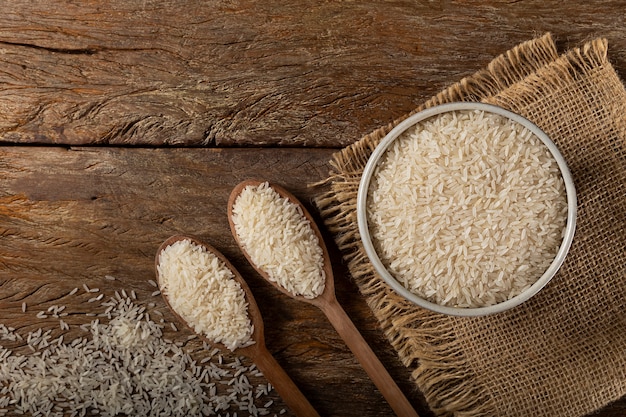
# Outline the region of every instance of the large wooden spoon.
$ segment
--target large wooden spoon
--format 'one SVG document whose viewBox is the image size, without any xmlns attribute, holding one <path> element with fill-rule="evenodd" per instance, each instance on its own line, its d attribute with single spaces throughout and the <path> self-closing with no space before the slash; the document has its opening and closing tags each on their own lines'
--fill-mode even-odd
<svg viewBox="0 0 626 417">
<path fill-rule="evenodd" d="M 240 193 L 248 186 L 258 186 L 266 181 L 250 179 L 240 183 L 232 190 L 228 203 L 228 217 L 232 234 L 248 260 L 257 272 L 281 292 L 295 299 L 309 303 L 320 308 L 353 353 L 369 376 L 385 398 L 397 416 L 403 417 L 407 416 L 418 417 L 418 415 L 408 400 L 387 371 L 338 302 L 335 293 L 333 273 L 327 248 L 318 227 L 311 215 L 297 198 L 283 188 L 275 184 L 269 184 L 280 196 L 301 207 L 303 215 L 310 223 L 312 230 L 316 234 L 323 252 L 323 266 L 326 278 L 324 290 L 320 295 L 314 298 L 307 298 L 303 296 L 295 295 L 271 280 L 267 272 L 257 266 L 245 249 L 237 234 L 233 219 L 233 207 Z"/>
<path fill-rule="evenodd" d="M 287 405 L 295 414 L 301 417 L 319 417 L 319 415 L 288 375 L 267 349 L 265 344 L 263 320 L 250 288 L 240 274 L 232 265 L 225 256 L 210 245 L 192 236 L 174 235 L 163 242 L 159 248 L 155 260 L 156 279 L 160 280 L 158 267 L 161 252 L 170 245 L 180 240 L 188 240 L 195 244 L 203 247 L 222 261 L 232 271 L 234 278 L 240 285 L 244 291 L 248 305 L 248 312 L 251 322 L 254 327 L 252 338 L 255 343 L 248 346 L 235 349 L 234 354 L 247 356 L 256 364 L 266 378 L 270 382 Z M 162 292 L 163 299 L 174 315 L 181 323 L 194 332 L 193 328 L 170 304 L 167 295 Z M 211 345 L 226 351 L 227 349 L 223 344 L 214 342 L 203 334 L 197 333 L 201 338 Z"/>
</svg>

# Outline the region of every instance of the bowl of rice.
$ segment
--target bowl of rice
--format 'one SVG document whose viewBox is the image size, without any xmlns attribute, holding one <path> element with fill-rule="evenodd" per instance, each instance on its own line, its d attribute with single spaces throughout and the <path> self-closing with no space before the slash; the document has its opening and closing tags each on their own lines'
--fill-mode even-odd
<svg viewBox="0 0 626 417">
<path fill-rule="evenodd" d="M 436 106 L 410 116 L 388 133 L 374 150 L 364 169 L 357 195 L 357 219 L 360 236 L 366 253 L 375 270 L 392 289 L 409 301 L 438 313 L 460 316 L 478 316 L 501 312 L 517 306 L 535 295 L 551 280 L 563 263 L 573 239 L 576 221 L 576 191 L 568 166 L 553 141 L 533 123 L 519 115 L 497 106 L 472 102 L 459 102 Z"/>
</svg>

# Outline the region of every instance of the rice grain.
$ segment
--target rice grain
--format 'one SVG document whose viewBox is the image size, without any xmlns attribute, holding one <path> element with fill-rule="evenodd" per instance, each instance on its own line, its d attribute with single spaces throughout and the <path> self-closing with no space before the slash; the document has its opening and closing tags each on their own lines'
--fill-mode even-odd
<svg viewBox="0 0 626 417">
<path fill-rule="evenodd" d="M 13 328 L 0 323 L 0 415 L 68 416 L 93 415 L 130 415 L 139 417 L 159 415 L 176 417 L 191 415 L 203 416 L 216 415 L 215 411 L 221 409 L 232 415 L 244 409 L 251 410 L 249 415 L 261 414 L 257 405 L 248 403 L 251 394 L 259 389 L 246 378 L 233 380 L 231 392 L 216 388 L 216 382 L 231 379 L 229 369 L 247 369 L 240 358 L 226 361 L 220 354 L 220 366 L 210 353 L 212 348 L 204 345 L 206 358 L 200 366 L 180 346 L 183 342 L 170 343 L 162 337 L 162 326 L 150 320 L 145 308 L 128 297 L 120 299 L 114 298 L 97 306 L 110 309 L 111 317 L 106 323 L 96 319 L 78 326 L 85 331 L 85 336 L 66 341 L 62 335 L 53 340 L 53 329 L 35 329 L 22 336 Z M 25 339 L 25 345 L 32 354 L 10 350 L 1 345 L 4 341 L 12 343 Z M 65 306 L 50 306 L 49 313 L 56 314 L 63 310 Z M 69 324 L 59 319 L 60 330 L 69 330 Z M 268 399 L 259 399 L 259 404 L 268 403 Z M 75 318 L 82 313 L 72 312 Z"/>
</svg>

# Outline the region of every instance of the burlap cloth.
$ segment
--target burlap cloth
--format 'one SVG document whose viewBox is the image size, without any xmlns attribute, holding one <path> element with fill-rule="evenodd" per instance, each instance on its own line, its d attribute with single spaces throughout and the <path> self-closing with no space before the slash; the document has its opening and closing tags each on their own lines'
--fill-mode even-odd
<svg viewBox="0 0 626 417">
<path fill-rule="evenodd" d="M 540 293 L 524 304 L 505 313 L 476 318 L 449 317 L 427 311 L 404 301 L 375 274 L 360 243 L 356 219 L 356 196 L 361 173 L 370 154 L 380 140 L 398 121 L 375 131 L 334 155 L 326 191 L 316 202 L 347 263 L 351 274 L 403 363 L 412 370 L 412 377 L 436 414 L 462 416 L 581 416 L 626 395 L 626 90 L 607 58 L 607 40 L 595 40 L 559 56 L 550 33 L 518 46 L 493 60 L 486 68 L 448 88 L 416 110 L 451 101 L 481 101 L 499 105 L 525 116 L 542 128 L 557 144 L 572 171 L 578 194 L 577 228 L 571 251 L 560 271 Z"/>
</svg>

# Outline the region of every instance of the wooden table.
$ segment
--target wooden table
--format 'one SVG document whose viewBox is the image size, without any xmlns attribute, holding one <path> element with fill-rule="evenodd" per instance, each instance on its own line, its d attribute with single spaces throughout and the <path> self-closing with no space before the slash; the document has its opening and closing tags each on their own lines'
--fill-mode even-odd
<svg viewBox="0 0 626 417">
<path fill-rule="evenodd" d="M 596 36 L 608 37 L 610 59 L 622 78 L 626 78 L 626 2 L 557 1 L 477 2 L 450 1 L 336 2 L 298 1 L 152 1 L 60 2 L 16 0 L 2 2 L 0 22 L 0 313 L 3 323 L 25 330 L 41 325 L 33 318 L 38 304 L 43 309 L 71 289 L 86 284 L 109 294 L 124 288 L 161 306 L 148 281 L 154 277 L 153 260 L 158 245 L 171 234 L 182 232 L 199 235 L 225 253 L 249 281 L 265 318 L 268 347 L 323 416 L 389 416 L 391 410 L 319 309 L 283 297 L 257 276 L 237 249 L 226 222 L 226 202 L 233 185 L 251 176 L 278 182 L 305 201 L 314 213 L 310 184 L 326 178 L 332 153 L 372 130 L 408 112 L 441 89 L 487 64 L 492 58 L 519 43 L 550 30 L 562 51 Z M 338 299 L 422 416 L 432 415 L 347 274 L 335 247 L 327 236 L 335 262 Z M 613 417 L 626 415 L 626 398 L 599 411 L 595 416 Z M 169 336 L 183 339 L 191 333 L 182 330 Z M 102 281 L 105 274 L 117 277 L 115 281 Z M 30 305 L 26 314 L 21 311 L 24 300 Z"/>
</svg>

